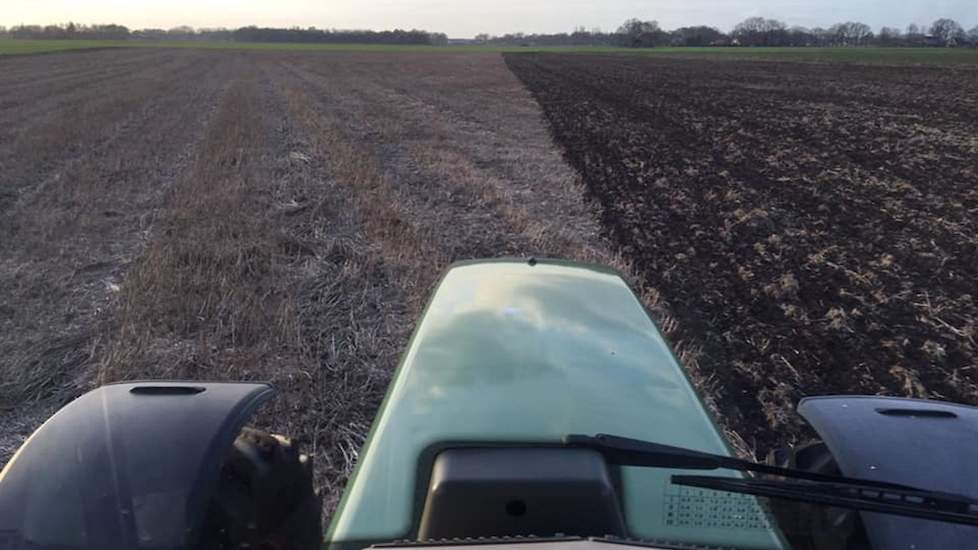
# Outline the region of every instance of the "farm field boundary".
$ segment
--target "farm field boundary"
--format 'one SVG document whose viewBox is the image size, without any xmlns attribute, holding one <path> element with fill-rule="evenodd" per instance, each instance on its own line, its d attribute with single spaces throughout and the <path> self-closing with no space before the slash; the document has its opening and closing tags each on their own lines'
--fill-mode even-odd
<svg viewBox="0 0 978 550">
<path fill-rule="evenodd" d="M 115 41 L 55 40 L 6 40 L 0 40 L 0 56 L 49 53 L 61 51 L 109 48 L 163 48 L 272 51 L 358 53 L 453 53 L 457 54 L 522 53 L 610 54 L 636 56 L 674 56 L 695 58 L 744 59 L 763 61 L 787 61 L 825 63 L 915 65 L 978 65 L 978 49 L 914 48 L 743 48 L 668 47 L 643 49 L 583 46 L 579 47 L 569 46 L 537 47 L 465 45 L 433 46 L 354 44 L 250 43 L 194 41 Z"/>
</svg>

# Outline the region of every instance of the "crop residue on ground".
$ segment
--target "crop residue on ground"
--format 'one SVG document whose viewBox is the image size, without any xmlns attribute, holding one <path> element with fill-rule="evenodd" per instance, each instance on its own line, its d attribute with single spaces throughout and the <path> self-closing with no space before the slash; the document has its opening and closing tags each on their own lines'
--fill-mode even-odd
<svg viewBox="0 0 978 550">
<path fill-rule="evenodd" d="M 549 137 L 538 105 L 497 55 L 332 55 L 150 49 L 58 54 L 0 60 L 0 281 L 0 463 L 55 407 L 103 382 L 142 378 L 271 380 L 281 393 L 258 420 L 260 426 L 293 436 L 315 456 L 317 483 L 330 510 L 352 468 L 399 356 L 435 282 L 452 261 L 490 256 L 557 256 L 615 264 L 573 170 L 564 163 Z"/>
<path fill-rule="evenodd" d="M 511 55 L 506 60 L 539 100 L 567 160 L 582 174 L 590 196 L 600 205 L 603 225 L 650 286 L 659 289 L 679 323 L 680 337 L 700 348 L 699 375 L 712 381 L 721 419 L 760 451 L 807 435 L 793 409 L 803 396 L 839 393 L 889 394 L 978 402 L 978 348 L 976 344 L 978 257 L 978 72 L 973 67 L 958 69 L 821 65 L 710 60 Z"/>
<path fill-rule="evenodd" d="M 58 406 L 103 382 L 140 378 L 271 380 L 282 394 L 258 420 L 261 427 L 292 435 L 315 456 L 317 484 L 330 511 L 350 473 L 393 370 L 435 281 L 452 261 L 495 256 L 554 256 L 611 264 L 629 277 L 738 451 L 747 454 L 806 436 L 792 413 L 800 397 L 812 394 L 866 392 L 978 402 L 975 287 L 978 198 L 978 72 L 964 64 L 949 68 L 784 62 L 650 56 L 403 52 L 326 52 L 129 48 L 0 58 L 0 426 L 0 463 Z"/>
</svg>

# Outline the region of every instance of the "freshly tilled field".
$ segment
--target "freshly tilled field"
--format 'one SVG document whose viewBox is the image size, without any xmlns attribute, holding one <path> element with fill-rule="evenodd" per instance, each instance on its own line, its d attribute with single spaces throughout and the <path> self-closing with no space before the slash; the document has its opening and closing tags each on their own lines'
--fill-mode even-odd
<svg viewBox="0 0 978 550">
<path fill-rule="evenodd" d="M 792 411 L 805 395 L 867 393 L 978 402 L 978 302 L 978 71 L 973 68 L 884 67 L 579 56 L 508 55 L 507 62 L 538 99 L 568 162 L 582 174 L 589 196 L 600 206 L 603 228 L 635 266 L 644 283 L 659 290 L 678 323 L 677 337 L 699 350 L 697 374 L 708 383 L 722 421 L 759 452 L 809 435 Z"/>
</svg>

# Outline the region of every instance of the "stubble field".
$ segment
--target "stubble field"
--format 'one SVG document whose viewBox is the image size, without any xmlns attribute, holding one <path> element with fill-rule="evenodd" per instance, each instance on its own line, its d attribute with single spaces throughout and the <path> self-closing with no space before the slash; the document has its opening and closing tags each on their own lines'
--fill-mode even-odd
<svg viewBox="0 0 978 550">
<path fill-rule="evenodd" d="M 317 456 L 317 478 L 329 511 L 353 465 L 387 382 L 435 280 L 455 260 L 492 256 L 556 256 L 611 264 L 633 282 L 736 448 L 745 455 L 808 436 L 790 414 L 799 398 L 807 394 L 867 392 L 978 401 L 975 292 L 978 198 L 978 71 L 969 66 L 933 68 L 542 54 L 324 53 L 145 49 L 0 58 L 0 463 L 57 406 L 104 381 L 144 378 L 271 380 L 282 394 L 258 421 L 264 427 L 293 435 Z"/>
<path fill-rule="evenodd" d="M 294 436 L 316 455 L 317 481 L 331 507 L 352 467 L 394 367 L 434 282 L 453 260 L 476 257 L 550 255 L 621 265 L 602 237 L 575 175 L 551 143 L 539 107 L 497 55 L 321 55 L 183 50 L 106 51 L 0 59 L 0 404 L 0 463 L 59 405 L 105 381 L 146 378 L 271 380 L 281 393 L 258 424 Z"/>
</svg>

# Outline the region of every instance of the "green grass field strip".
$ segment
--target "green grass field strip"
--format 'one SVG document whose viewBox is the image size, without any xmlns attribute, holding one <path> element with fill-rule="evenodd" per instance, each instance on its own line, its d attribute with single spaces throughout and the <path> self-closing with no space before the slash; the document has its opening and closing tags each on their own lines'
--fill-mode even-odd
<svg viewBox="0 0 978 550">
<path fill-rule="evenodd" d="M 0 54 L 31 54 L 61 51 L 118 47 L 131 48 L 160 48 L 236 49 L 309 52 L 346 52 L 417 53 L 426 52 L 449 53 L 494 53 L 539 52 L 560 53 L 697 56 L 706 56 L 718 58 L 851 63 L 915 64 L 972 64 L 978 67 L 978 49 L 912 48 L 670 48 L 635 49 L 627 48 L 579 46 L 557 46 L 535 47 L 466 45 L 442 46 L 423 46 L 364 44 L 255 43 L 188 41 L 96 41 L 74 40 L 8 40 L 0 40 Z"/>
</svg>

